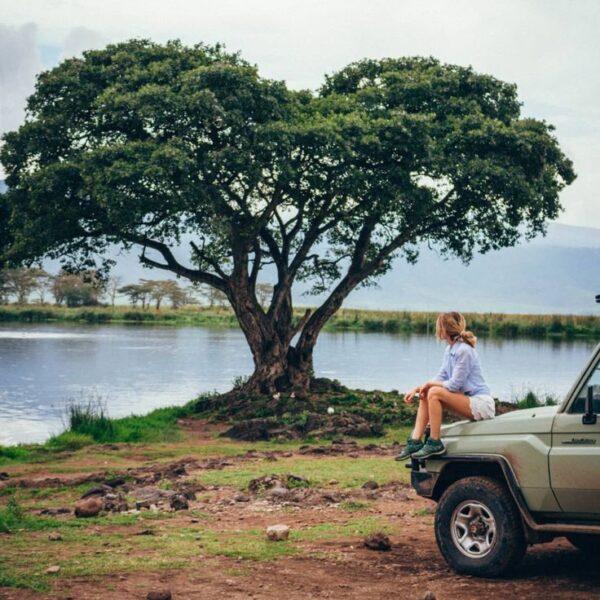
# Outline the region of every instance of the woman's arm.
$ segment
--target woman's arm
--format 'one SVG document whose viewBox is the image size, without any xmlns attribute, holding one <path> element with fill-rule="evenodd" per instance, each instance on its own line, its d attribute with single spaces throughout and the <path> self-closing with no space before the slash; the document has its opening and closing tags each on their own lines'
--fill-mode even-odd
<svg viewBox="0 0 600 600">
<path fill-rule="evenodd" d="M 452 371 L 452 377 L 441 384 L 451 392 L 463 392 L 465 388 L 467 380 L 472 369 L 473 363 L 473 354 L 470 348 L 464 348 L 461 350 L 457 351 L 455 364 Z"/>
</svg>

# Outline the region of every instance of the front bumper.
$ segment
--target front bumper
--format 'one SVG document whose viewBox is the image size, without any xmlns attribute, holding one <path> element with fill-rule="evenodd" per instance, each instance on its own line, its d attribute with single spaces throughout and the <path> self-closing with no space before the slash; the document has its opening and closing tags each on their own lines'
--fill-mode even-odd
<svg viewBox="0 0 600 600">
<path fill-rule="evenodd" d="M 439 474 L 430 472 L 425 468 L 424 463 L 412 460 L 411 471 L 411 485 L 416 491 L 418 495 L 428 498 L 432 497 L 434 488 Z"/>
</svg>

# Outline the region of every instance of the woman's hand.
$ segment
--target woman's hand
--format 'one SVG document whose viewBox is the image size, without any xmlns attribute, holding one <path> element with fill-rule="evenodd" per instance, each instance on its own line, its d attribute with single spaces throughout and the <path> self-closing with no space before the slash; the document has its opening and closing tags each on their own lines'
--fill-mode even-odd
<svg viewBox="0 0 600 600">
<path fill-rule="evenodd" d="M 404 398 L 404 402 L 408 404 L 412 403 L 415 395 L 419 396 L 422 390 L 418 387 L 415 387 L 405 394 Z"/>
</svg>

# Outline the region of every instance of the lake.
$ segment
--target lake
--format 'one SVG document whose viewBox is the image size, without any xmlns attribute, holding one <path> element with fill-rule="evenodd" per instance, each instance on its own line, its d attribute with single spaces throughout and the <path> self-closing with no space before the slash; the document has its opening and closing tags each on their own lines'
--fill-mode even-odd
<svg viewBox="0 0 600 600">
<path fill-rule="evenodd" d="M 147 326 L 87 326 L 63 324 L 2 324 L 0 328 L 0 444 L 43 441 L 50 435 L 62 431 L 66 404 L 98 397 L 105 403 L 110 416 L 117 417 L 133 413 L 143 414 L 157 407 L 182 404 L 203 392 L 229 390 L 234 378 L 252 372 L 251 356 L 240 330 L 195 327 Z M 326 332 L 321 335 L 315 354 L 316 375 L 337 379 L 349 387 L 403 391 L 435 375 L 441 362 L 444 347 L 431 336 L 345 332 Z M 528 389 L 563 397 L 596 345 L 593 341 L 505 340 L 481 339 L 478 348 L 486 377 L 496 397 L 508 401 Z"/>
</svg>

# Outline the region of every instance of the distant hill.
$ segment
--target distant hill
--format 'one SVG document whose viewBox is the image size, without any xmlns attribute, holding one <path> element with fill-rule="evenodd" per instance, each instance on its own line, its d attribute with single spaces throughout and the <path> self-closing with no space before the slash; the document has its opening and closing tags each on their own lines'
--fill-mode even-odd
<svg viewBox="0 0 600 600">
<path fill-rule="evenodd" d="M 600 229 L 551 224 L 547 236 L 519 246 L 476 256 L 467 267 L 456 260 L 445 260 L 431 250 L 424 249 L 416 266 L 396 261 L 392 270 L 379 280 L 378 286 L 355 290 L 346 301 L 346 307 L 387 310 L 438 310 L 451 309 L 486 312 L 598 314 L 598 309 L 593 297 L 600 292 Z M 114 257 L 117 261 L 115 272 L 128 281 L 144 277 L 165 278 L 167 273 L 144 269 L 139 263 L 136 254 L 123 254 Z M 301 295 L 307 287 L 300 285 L 296 288 L 295 301 L 298 305 L 314 305 L 324 298 Z M 265 279 L 269 281 L 269 273 L 265 272 Z"/>
<path fill-rule="evenodd" d="M 424 248 L 416 266 L 396 261 L 392 270 L 379 280 L 378 286 L 356 290 L 346 299 L 345 307 L 388 310 L 435 310 L 456 309 L 466 311 L 497 312 L 598 314 L 599 307 L 594 302 L 594 296 L 600 292 L 600 229 L 552 223 L 546 237 L 540 237 L 528 243 L 475 257 L 467 267 L 456 260 L 445 260 L 429 249 Z M 113 257 L 117 262 L 114 272 L 128 282 L 143 278 L 165 278 L 170 276 L 165 272 L 145 269 L 140 264 L 135 253 L 119 253 L 115 251 Z M 303 296 L 306 286 L 298 285 L 294 301 L 300 305 L 317 304 L 323 297 Z M 49 262 L 46 267 L 53 271 L 57 269 L 57 262 Z M 0 180 L 0 193 L 7 187 Z M 270 279 L 268 270 L 264 279 Z"/>
</svg>

